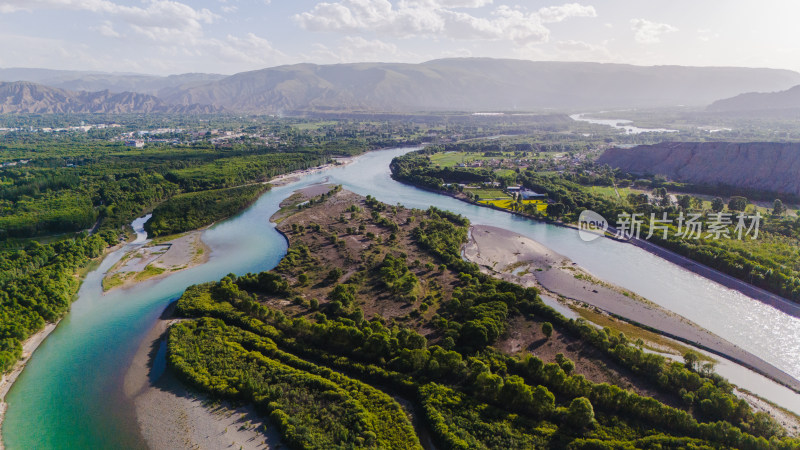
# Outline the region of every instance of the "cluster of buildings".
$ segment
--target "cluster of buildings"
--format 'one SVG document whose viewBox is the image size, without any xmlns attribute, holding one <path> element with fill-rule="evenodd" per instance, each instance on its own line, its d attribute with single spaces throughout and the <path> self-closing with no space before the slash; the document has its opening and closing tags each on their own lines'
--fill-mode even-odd
<svg viewBox="0 0 800 450">
<path fill-rule="evenodd" d="M 22 165 L 26 164 L 31 160 L 20 160 L 18 161 L 12 161 L 0 163 L 0 168 L 17 166 L 18 165 Z"/>
<path fill-rule="evenodd" d="M 523 187 L 519 186 L 509 186 L 505 189 L 508 194 L 515 196 L 519 195 L 522 200 L 543 200 L 547 198 L 547 194 L 541 194 Z"/>
<path fill-rule="evenodd" d="M 58 128 L 46 127 L 36 128 L 38 127 L 28 127 L 27 131 L 31 133 L 41 132 L 42 133 L 71 132 L 87 132 L 93 129 L 101 129 L 122 127 L 118 124 L 95 124 L 87 125 L 83 124 L 79 126 L 63 127 Z M 12 132 L 25 131 L 26 128 L 19 127 L 17 128 L 0 128 L 0 132 Z"/>
</svg>

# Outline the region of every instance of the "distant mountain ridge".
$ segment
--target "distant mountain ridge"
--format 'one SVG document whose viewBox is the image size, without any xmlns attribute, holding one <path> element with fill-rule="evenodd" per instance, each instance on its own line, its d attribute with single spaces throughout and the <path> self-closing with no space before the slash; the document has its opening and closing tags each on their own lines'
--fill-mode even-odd
<svg viewBox="0 0 800 450">
<path fill-rule="evenodd" d="M 746 92 L 782 90 L 800 84 L 800 73 L 786 70 L 721 67 L 645 66 L 575 62 L 551 62 L 482 58 L 457 58 L 434 60 L 419 64 L 389 63 L 361 63 L 328 65 L 300 64 L 274 67 L 227 76 L 208 74 L 188 74 L 165 77 L 146 75 L 59 71 L 39 69 L 0 69 L 0 80 L 27 77 L 32 81 L 64 89 L 93 91 L 107 89 L 113 92 L 126 91 L 155 95 L 167 104 L 182 105 L 206 105 L 238 112 L 260 113 L 329 112 L 512 111 L 653 107 L 682 105 L 705 106 L 718 99 L 730 97 Z"/>
<path fill-rule="evenodd" d="M 219 112 L 220 108 L 209 105 L 169 105 L 162 100 L 150 95 L 129 92 L 117 93 L 112 93 L 108 91 L 90 92 L 83 91 L 77 92 L 54 88 L 29 82 L 0 82 L 0 114 L 9 113 L 48 114 L 79 113 L 98 113 L 113 114 L 136 113 L 183 113 L 190 114 Z"/>
<path fill-rule="evenodd" d="M 601 165 L 605 164 L 629 173 L 642 174 L 664 175 L 673 180 L 706 185 L 722 185 L 760 191 L 765 191 L 800 196 L 800 143 L 778 143 L 764 142 L 742 143 L 714 142 L 669 142 L 652 145 L 641 145 L 630 149 L 618 148 L 611 148 L 605 151 L 596 162 Z"/>
<path fill-rule="evenodd" d="M 181 90 L 165 97 L 169 102 L 179 104 L 214 104 L 230 110 L 255 112 L 357 110 L 374 111 L 428 111 L 459 110 L 463 111 L 560 109 L 571 108 L 647 107 L 685 105 L 705 106 L 715 100 L 750 90 L 755 86 L 783 89 L 800 83 L 800 74 L 788 70 L 662 66 L 648 67 L 614 64 L 562 62 L 542 62 L 480 58 L 434 60 L 420 64 L 367 63 L 329 65 L 299 64 L 241 73 L 213 82 Z"/>
<path fill-rule="evenodd" d="M 0 70 L 0 82 L 26 81 L 57 88 L 75 91 L 99 91 L 108 90 L 112 92 L 132 92 L 157 96 L 166 94 L 174 90 L 185 88 L 218 80 L 227 77 L 224 75 L 199 73 L 190 73 L 177 75 L 163 76 L 123 73 L 112 73 L 42 69 L 9 68 Z"/>
<path fill-rule="evenodd" d="M 749 112 L 783 110 L 796 110 L 800 111 L 800 84 L 784 91 L 764 93 L 753 92 L 741 94 L 734 97 L 716 101 L 708 107 L 708 111 L 721 112 Z"/>
</svg>

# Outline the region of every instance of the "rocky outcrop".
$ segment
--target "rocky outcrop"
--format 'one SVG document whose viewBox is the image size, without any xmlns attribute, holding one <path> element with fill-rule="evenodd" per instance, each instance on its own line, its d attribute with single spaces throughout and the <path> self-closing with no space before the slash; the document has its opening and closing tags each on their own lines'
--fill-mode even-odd
<svg viewBox="0 0 800 450">
<path fill-rule="evenodd" d="M 606 150 L 596 162 L 601 165 L 605 164 L 629 173 L 663 175 L 673 180 L 706 185 L 722 185 L 745 189 L 795 195 L 800 195 L 800 143 L 737 143 L 715 142 L 694 143 L 688 142 L 676 142 L 651 145 L 643 145 L 632 148 L 613 148 Z"/>
<path fill-rule="evenodd" d="M 203 114 L 218 112 L 222 109 L 209 105 L 171 105 L 153 96 L 149 95 L 128 92 L 118 93 L 112 93 L 108 91 L 92 92 L 75 92 L 50 87 L 28 82 L 16 82 L 4 83 L 0 82 L 0 114 L 11 113 L 28 114 L 75 113 L 98 113 L 113 114 L 136 113 L 170 113 Z"/>
</svg>

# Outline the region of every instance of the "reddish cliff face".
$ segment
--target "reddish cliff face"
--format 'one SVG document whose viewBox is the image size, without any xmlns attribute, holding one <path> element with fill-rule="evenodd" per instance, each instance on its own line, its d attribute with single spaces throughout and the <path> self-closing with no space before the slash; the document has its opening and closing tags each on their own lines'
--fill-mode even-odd
<svg viewBox="0 0 800 450">
<path fill-rule="evenodd" d="M 688 182 L 697 184 L 724 185 L 764 191 L 800 195 L 800 144 L 774 143 L 732 143 L 716 142 L 696 143 L 682 142 L 638 146 L 630 149 L 614 148 L 609 149 L 597 160 L 597 164 L 607 164 L 612 167 L 634 174 L 662 174 L 673 180 Z"/>
</svg>

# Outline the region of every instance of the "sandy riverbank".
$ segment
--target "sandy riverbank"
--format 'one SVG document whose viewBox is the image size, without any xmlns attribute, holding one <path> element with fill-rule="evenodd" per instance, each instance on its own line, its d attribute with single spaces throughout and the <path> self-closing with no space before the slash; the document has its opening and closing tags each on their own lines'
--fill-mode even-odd
<svg viewBox="0 0 800 450">
<path fill-rule="evenodd" d="M 132 250 L 121 258 L 107 273 L 103 281 L 103 290 L 107 291 L 118 288 L 126 288 L 143 281 L 164 278 L 174 273 L 201 265 L 208 261 L 211 250 L 201 239 L 204 228 L 171 237 L 156 239 L 142 247 Z"/>
<path fill-rule="evenodd" d="M 279 186 L 287 184 L 297 180 L 302 177 L 308 175 L 321 172 L 325 170 L 350 164 L 358 157 L 333 158 L 334 162 L 311 168 L 288 173 L 277 176 L 270 180 L 269 183 L 274 186 Z"/>
<path fill-rule="evenodd" d="M 203 395 L 192 392 L 181 383 L 168 369 L 164 369 L 165 340 L 168 327 L 177 320 L 171 317 L 171 306 L 156 323 L 145 338 L 133 359 L 124 380 L 124 391 L 134 404 L 139 428 L 146 443 L 151 449 L 202 448 L 268 449 L 280 446 L 280 437 L 276 430 L 250 407 L 238 407 L 226 402 L 214 402 Z"/>
<path fill-rule="evenodd" d="M 690 343 L 736 362 L 795 390 L 800 392 L 800 382 L 767 362 L 678 315 L 625 291 L 620 288 L 598 280 L 564 256 L 557 253 L 528 238 L 504 229 L 488 226 L 472 226 L 470 242 L 464 247 L 464 257 L 480 266 L 482 270 L 492 275 L 526 286 L 535 286 L 556 297 L 560 296 L 575 302 L 587 304 L 658 331 L 667 336 Z"/>
</svg>

